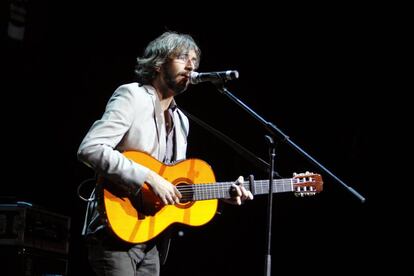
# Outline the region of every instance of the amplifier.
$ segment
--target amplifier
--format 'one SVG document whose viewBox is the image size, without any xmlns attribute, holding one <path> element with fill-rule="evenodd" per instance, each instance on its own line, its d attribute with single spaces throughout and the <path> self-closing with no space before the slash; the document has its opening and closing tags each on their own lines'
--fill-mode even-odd
<svg viewBox="0 0 414 276">
<path fill-rule="evenodd" d="M 40 249 L 42 250 L 64 254 L 68 254 L 69 248 L 70 217 L 48 211 L 42 208 L 33 206 L 29 203 L 23 202 L 13 204 L 0 204 L 0 245 L 15 245 L 20 247 Z"/>
</svg>

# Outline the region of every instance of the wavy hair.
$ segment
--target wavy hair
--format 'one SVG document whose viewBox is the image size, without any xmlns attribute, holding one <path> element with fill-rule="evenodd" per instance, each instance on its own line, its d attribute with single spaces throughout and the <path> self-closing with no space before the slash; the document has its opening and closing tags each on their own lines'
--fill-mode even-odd
<svg viewBox="0 0 414 276">
<path fill-rule="evenodd" d="M 149 43 L 144 52 L 143 56 L 137 58 L 137 63 L 135 67 L 135 75 L 136 79 L 141 85 L 150 84 L 157 74 L 157 69 L 167 62 L 169 58 L 176 57 L 191 50 L 194 50 L 197 56 L 197 60 L 200 61 L 201 51 L 193 38 L 187 34 L 181 34 L 169 31 L 164 33 Z"/>
</svg>

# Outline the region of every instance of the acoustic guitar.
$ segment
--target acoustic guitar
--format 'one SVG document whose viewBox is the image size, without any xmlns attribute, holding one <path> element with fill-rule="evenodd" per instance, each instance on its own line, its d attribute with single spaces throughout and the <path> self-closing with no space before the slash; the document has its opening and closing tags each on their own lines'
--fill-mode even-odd
<svg viewBox="0 0 414 276">
<path fill-rule="evenodd" d="M 156 237 L 172 224 L 177 223 L 193 226 L 200 226 L 210 222 L 216 213 L 218 205 L 218 199 L 231 198 L 231 185 L 235 182 L 216 182 L 214 173 L 209 164 L 199 159 L 187 159 L 171 165 L 164 164 L 146 153 L 135 151 L 128 151 L 123 153 L 126 157 L 135 162 L 145 166 L 156 172 L 177 187 L 182 196 L 180 203 L 173 205 L 164 205 L 155 195 L 147 184 L 143 185 L 138 196 L 133 199 L 112 191 L 103 179 L 98 187 L 98 198 L 104 206 L 100 210 L 103 214 L 110 229 L 122 240 L 132 243 L 140 243 L 148 241 Z M 314 195 L 322 191 L 323 183 L 320 175 L 311 173 L 296 174 L 293 178 L 272 180 L 272 193 L 279 193 L 292 192 L 299 196 Z M 254 195 L 269 194 L 269 180 L 254 180 L 253 177 L 241 184 Z"/>
</svg>

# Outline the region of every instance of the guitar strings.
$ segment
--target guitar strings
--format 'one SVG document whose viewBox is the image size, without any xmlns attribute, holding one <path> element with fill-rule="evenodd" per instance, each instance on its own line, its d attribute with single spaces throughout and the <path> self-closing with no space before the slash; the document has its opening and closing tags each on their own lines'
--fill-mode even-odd
<svg viewBox="0 0 414 276">
<path fill-rule="evenodd" d="M 230 197 L 230 189 L 234 182 L 219 182 L 217 183 L 208 183 L 188 184 L 182 185 L 177 187 L 180 192 L 182 196 L 182 200 L 195 199 L 203 199 L 220 198 Z M 275 188 L 275 191 L 292 191 L 293 179 L 282 179 L 280 180 L 273 180 L 273 188 Z M 268 180 L 256 180 L 254 184 L 255 185 L 255 189 L 259 194 L 262 193 L 268 192 L 269 185 Z M 246 181 L 241 184 L 249 191 L 250 182 Z"/>
</svg>

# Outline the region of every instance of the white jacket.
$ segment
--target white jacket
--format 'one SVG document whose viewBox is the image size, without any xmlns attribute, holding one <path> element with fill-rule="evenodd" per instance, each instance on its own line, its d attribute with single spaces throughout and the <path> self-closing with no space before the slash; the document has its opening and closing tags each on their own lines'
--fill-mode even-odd
<svg viewBox="0 0 414 276">
<path fill-rule="evenodd" d="M 156 91 L 152 86 L 146 85 L 140 87 L 138 83 L 129 83 L 117 88 L 108 102 L 104 114 L 100 120 L 95 121 L 80 145 L 77 155 L 78 159 L 94 169 L 100 174 L 115 182 L 134 184 L 139 186 L 143 184 L 149 169 L 124 157 L 122 152 L 128 150 L 144 151 L 162 162 L 165 155 L 166 147 L 166 130 L 164 116 Z M 178 109 L 174 113 L 175 151 L 176 160 L 186 159 L 187 139 L 189 127 L 188 118 Z"/>
</svg>

